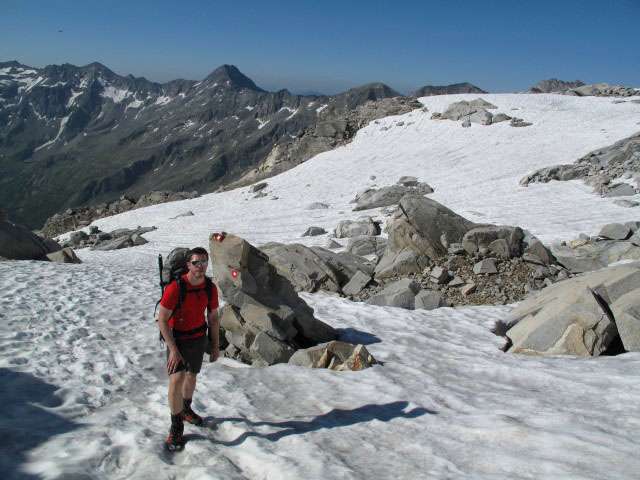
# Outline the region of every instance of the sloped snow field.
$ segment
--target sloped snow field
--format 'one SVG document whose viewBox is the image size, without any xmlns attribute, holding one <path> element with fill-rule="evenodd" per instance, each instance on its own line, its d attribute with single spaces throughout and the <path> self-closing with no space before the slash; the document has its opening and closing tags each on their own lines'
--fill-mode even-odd
<svg viewBox="0 0 640 480">
<path fill-rule="evenodd" d="M 0 400 L 0 466 L 3 478 L 294 479 L 307 478 L 370 479 L 385 478 L 636 479 L 640 470 L 640 353 L 604 358 L 510 356 L 500 351 L 501 340 L 488 330 L 514 306 L 489 306 L 416 311 L 376 307 L 318 295 L 303 294 L 318 318 L 340 330 L 344 341 L 363 344 L 384 364 L 361 372 L 337 372 L 280 365 L 261 369 L 250 368 L 228 359 L 203 366 L 193 405 L 217 429 L 186 428 L 188 442 L 184 453 L 167 454 L 163 446 L 169 424 L 164 354 L 152 313 L 159 294 L 156 256 L 178 246 L 208 246 L 209 233 L 228 230 L 258 246 L 270 241 L 323 245 L 327 236 L 300 238 L 309 225 L 333 229 L 339 221 L 369 215 L 384 220 L 381 211 L 353 212 L 350 202 L 364 187 L 392 185 L 403 175 L 413 175 L 435 188 L 431 197 L 473 221 L 523 226 L 546 242 L 571 240 L 581 232 L 594 235 L 606 222 L 640 220 L 640 208 L 625 209 L 595 195 L 580 180 L 519 187 L 521 177 L 539 168 L 573 161 L 591 151 L 640 131 L 640 104 L 614 103 L 612 98 L 580 98 L 555 95 L 481 95 L 505 113 L 533 123 L 529 128 L 512 128 L 506 123 L 462 129 L 459 122 L 429 120 L 433 111 L 443 111 L 450 103 L 478 95 L 451 95 L 420 99 L 430 111 L 385 118 L 362 129 L 350 145 L 320 155 L 290 171 L 268 180 L 267 197 L 255 199 L 246 188 L 138 210 L 94 222 L 104 231 L 154 225 L 159 229 L 146 235 L 148 245 L 112 252 L 79 251 L 81 266 L 19 261 L 0 262 Z M 313 201 L 331 205 L 327 210 L 304 210 Z M 190 210 L 194 216 L 172 218 Z"/>
</svg>

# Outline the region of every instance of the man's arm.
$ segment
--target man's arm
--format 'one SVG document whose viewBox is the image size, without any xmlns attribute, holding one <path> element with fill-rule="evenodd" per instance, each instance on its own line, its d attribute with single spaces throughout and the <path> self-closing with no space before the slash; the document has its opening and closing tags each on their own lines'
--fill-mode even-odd
<svg viewBox="0 0 640 480">
<path fill-rule="evenodd" d="M 173 337 L 172 330 L 169 324 L 169 320 L 172 314 L 172 311 L 160 305 L 159 307 L 158 322 L 159 328 L 169 350 L 169 358 L 167 362 L 167 367 L 169 374 L 173 373 L 181 361 L 184 364 L 184 359 L 177 348 L 175 341 Z"/>
<path fill-rule="evenodd" d="M 219 356 L 219 330 L 220 332 L 219 324 L 218 309 L 213 309 L 207 314 L 209 329 L 211 333 L 211 337 L 212 347 L 210 357 L 210 362 L 216 362 Z"/>
</svg>

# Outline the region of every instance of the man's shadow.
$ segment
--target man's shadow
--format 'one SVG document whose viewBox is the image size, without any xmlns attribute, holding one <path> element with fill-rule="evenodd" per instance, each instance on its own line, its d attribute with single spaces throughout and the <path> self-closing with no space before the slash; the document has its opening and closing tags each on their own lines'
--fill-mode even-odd
<svg viewBox="0 0 640 480">
<path fill-rule="evenodd" d="M 252 427 L 269 426 L 281 429 L 272 433 L 244 432 L 237 438 L 231 441 L 215 440 L 215 443 L 226 446 L 235 446 L 240 444 L 250 437 L 258 437 L 274 442 L 286 436 L 302 434 L 322 429 L 332 429 L 377 420 L 384 422 L 397 418 L 416 418 L 428 414 L 434 415 L 438 413 L 421 407 L 414 408 L 409 411 L 403 411 L 409 404 L 405 401 L 399 401 L 386 404 L 372 404 L 359 407 L 352 410 L 334 409 L 324 414 L 307 421 L 261 422 L 256 422 L 240 417 L 218 418 L 208 417 L 206 422 L 219 424 L 227 422 L 244 423 Z M 210 438 L 199 435 L 185 435 L 186 440 Z"/>
<path fill-rule="evenodd" d="M 48 410 L 63 405 L 63 398 L 55 395 L 59 387 L 47 383 L 29 374 L 15 371 L 0 367 L 0 402 L 3 406 L 0 412 L 0 432 L 2 436 L 0 443 L 0 471 L 3 479 L 35 479 L 41 477 L 28 474 L 21 469 L 21 464 L 26 461 L 28 451 L 32 450 L 52 437 L 63 434 L 82 427 L 81 423 L 76 425 Z"/>
</svg>

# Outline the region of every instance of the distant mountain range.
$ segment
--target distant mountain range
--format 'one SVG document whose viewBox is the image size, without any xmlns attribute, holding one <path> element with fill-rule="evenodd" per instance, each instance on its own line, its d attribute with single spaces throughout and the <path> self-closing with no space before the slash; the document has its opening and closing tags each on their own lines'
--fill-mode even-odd
<svg viewBox="0 0 640 480">
<path fill-rule="evenodd" d="M 139 196 L 153 190 L 210 192 L 239 178 L 263 162 L 275 145 L 303 134 L 313 126 L 324 109 L 347 113 L 367 101 L 402 96 L 386 85 L 373 83 L 333 96 L 295 95 L 286 90 L 266 92 L 232 65 L 223 65 L 201 81 L 177 80 L 162 84 L 131 76 L 121 77 L 97 62 L 80 68 L 69 64 L 32 68 L 13 61 L 0 64 L 0 203 L 10 219 L 31 228 L 39 228 L 49 216 L 70 207 L 112 201 L 124 194 Z M 423 87 L 418 92 L 449 87 Z"/>
</svg>

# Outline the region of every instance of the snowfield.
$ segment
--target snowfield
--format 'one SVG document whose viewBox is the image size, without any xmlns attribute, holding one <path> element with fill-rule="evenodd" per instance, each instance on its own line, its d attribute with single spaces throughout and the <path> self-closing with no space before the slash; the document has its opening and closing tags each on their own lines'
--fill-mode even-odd
<svg viewBox="0 0 640 480">
<path fill-rule="evenodd" d="M 243 237 L 257 246 L 272 241 L 324 246 L 326 236 L 300 238 L 309 225 L 332 230 L 340 220 L 370 216 L 385 221 L 380 209 L 353 213 L 351 201 L 360 189 L 393 185 L 402 175 L 412 175 L 436 189 L 431 197 L 472 221 L 522 226 L 546 243 L 574 239 L 579 233 L 596 234 L 605 223 L 640 220 L 640 208 L 620 208 L 579 181 L 518 186 L 519 179 L 537 169 L 576 160 L 593 149 L 607 146 L 640 130 L 640 105 L 606 98 L 547 95 L 487 94 L 480 96 L 498 107 L 497 111 L 534 123 L 531 127 L 513 128 L 508 123 L 462 128 L 460 122 L 430 120 L 454 101 L 478 99 L 479 95 L 453 95 L 421 98 L 427 110 L 379 120 L 362 129 L 349 145 L 319 155 L 296 168 L 268 180 L 267 197 L 254 199 L 247 188 L 136 210 L 94 222 L 102 231 L 155 225 L 146 245 L 112 252 L 80 250 L 81 265 L 20 261 L 0 262 L 0 396 L 2 400 L 0 465 L 6 478 L 265 479 L 420 479 L 637 479 L 640 464 L 640 353 L 589 359 L 565 356 L 535 357 L 502 353 L 502 339 L 489 332 L 494 322 L 505 317 L 514 305 L 450 308 L 426 311 L 378 307 L 320 295 L 302 294 L 319 319 L 338 329 L 344 342 L 363 343 L 382 364 L 361 372 L 337 372 L 282 365 L 257 369 L 226 359 L 203 365 L 193 405 L 217 429 L 184 428 L 188 442 L 184 453 L 167 454 L 163 444 L 168 432 L 167 376 L 152 310 L 160 295 L 156 258 L 177 246 L 208 246 L 208 235 L 223 230 Z M 304 210 L 313 201 L 331 205 L 328 210 Z"/>
</svg>

